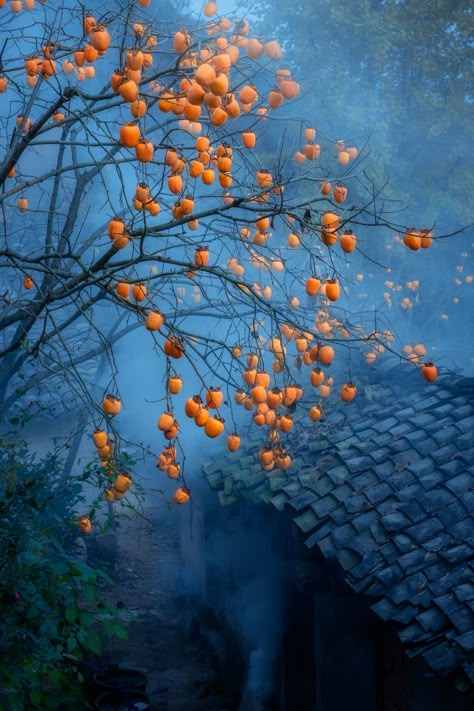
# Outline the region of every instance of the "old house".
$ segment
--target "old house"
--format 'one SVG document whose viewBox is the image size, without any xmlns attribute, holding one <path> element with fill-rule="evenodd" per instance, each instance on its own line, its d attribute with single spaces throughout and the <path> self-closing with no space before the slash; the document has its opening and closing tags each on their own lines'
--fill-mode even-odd
<svg viewBox="0 0 474 711">
<path fill-rule="evenodd" d="M 288 474 L 279 470 L 264 472 L 256 459 L 257 440 L 249 443 L 248 452 L 223 456 L 204 465 L 205 478 L 222 506 L 198 517 L 184 535 L 189 556 L 196 568 L 206 565 L 201 581 L 216 614 L 243 643 L 251 677 L 260 659 L 261 682 L 250 683 L 241 708 L 297 709 L 301 711 L 425 711 L 454 711 L 472 708 L 474 673 L 474 525 L 474 380 L 445 372 L 434 385 L 426 387 L 415 371 L 396 369 L 380 377 L 377 385 L 362 387 L 355 401 L 333 413 L 327 421 L 296 431 L 292 439 L 293 464 Z M 251 593 L 246 599 L 237 593 L 239 585 L 261 593 L 262 603 L 250 620 L 251 633 L 241 634 L 239 621 L 260 593 Z M 273 659 L 265 661 L 260 642 L 281 619 L 285 620 L 279 635 L 273 635 Z M 234 549 L 224 543 L 236 536 L 240 560 L 235 560 Z M 222 541 L 224 554 L 214 555 L 215 540 Z M 278 608 L 273 617 L 267 613 L 278 599 Z"/>
</svg>

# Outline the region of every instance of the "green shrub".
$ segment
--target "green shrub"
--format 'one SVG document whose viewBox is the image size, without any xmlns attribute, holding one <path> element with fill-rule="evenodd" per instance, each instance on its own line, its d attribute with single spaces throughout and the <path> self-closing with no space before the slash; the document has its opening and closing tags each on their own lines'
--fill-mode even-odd
<svg viewBox="0 0 474 711">
<path fill-rule="evenodd" d="M 75 552 L 75 541 L 81 533 L 74 521 L 74 508 L 83 503 L 81 477 L 62 477 L 63 463 L 56 452 L 39 461 L 30 454 L 24 442 L 14 437 L 0 436 L 0 660 L 0 708 L 10 711 L 25 709 L 76 709 L 84 704 L 81 669 L 84 658 L 101 653 L 101 634 L 126 637 L 126 632 L 118 620 L 116 610 L 106 603 L 100 591 L 102 586 L 113 583 L 104 572 L 85 564 Z"/>
</svg>

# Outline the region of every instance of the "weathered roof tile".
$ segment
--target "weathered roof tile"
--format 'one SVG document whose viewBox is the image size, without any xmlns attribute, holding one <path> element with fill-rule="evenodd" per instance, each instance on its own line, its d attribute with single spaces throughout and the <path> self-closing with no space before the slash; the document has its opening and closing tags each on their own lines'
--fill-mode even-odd
<svg viewBox="0 0 474 711">
<path fill-rule="evenodd" d="M 371 510 L 352 518 L 352 523 L 358 531 L 362 531 L 369 527 L 378 517 L 377 511 Z"/>
<path fill-rule="evenodd" d="M 388 417 L 378 422 L 376 422 L 372 425 L 375 430 L 380 433 L 385 432 L 396 426 L 398 424 L 398 420 L 392 416 L 393 417 Z"/>
<path fill-rule="evenodd" d="M 412 550 L 415 545 L 413 539 L 405 534 L 393 535 L 393 539 L 399 550 L 404 553 Z"/>
<path fill-rule="evenodd" d="M 448 505 L 453 500 L 453 496 L 448 492 L 444 489 L 437 489 L 429 492 L 425 494 L 421 502 L 422 506 L 427 513 L 433 512 Z"/>
<path fill-rule="evenodd" d="M 431 456 L 438 465 L 441 465 L 446 463 L 452 459 L 452 457 L 456 455 L 458 451 L 454 444 L 450 444 L 431 452 Z"/>
<path fill-rule="evenodd" d="M 372 551 L 366 555 L 362 561 L 351 569 L 350 574 L 356 578 L 365 579 L 379 569 L 383 568 L 384 564 L 384 558 L 376 551 Z"/>
<path fill-rule="evenodd" d="M 440 552 L 441 557 L 445 559 L 451 565 L 462 561 L 472 557 L 473 555 L 473 550 L 470 545 L 464 544 L 460 544 L 446 550 Z"/>
<path fill-rule="evenodd" d="M 426 585 L 427 581 L 425 576 L 421 572 L 417 572 L 401 581 L 393 588 L 389 592 L 391 599 L 397 604 L 398 604 L 405 600 L 409 600 L 419 589 Z"/>
<path fill-rule="evenodd" d="M 395 466 L 391 458 L 387 458 L 377 464 L 373 469 L 373 470 L 377 477 L 377 479 L 384 479 L 393 475 L 395 471 Z"/>
<path fill-rule="evenodd" d="M 391 587 L 400 582 L 405 575 L 405 573 L 402 569 L 398 564 L 393 564 L 379 571 L 374 576 L 381 581 L 386 588 Z M 393 607 L 392 603 L 390 603 Z"/>
<path fill-rule="evenodd" d="M 425 632 L 438 632 L 442 629 L 445 628 L 448 621 L 446 617 L 439 609 L 433 607 L 419 614 L 416 619 Z"/>
<path fill-rule="evenodd" d="M 330 494 L 329 494 L 321 498 L 311 505 L 312 509 L 318 518 L 322 518 L 326 516 L 338 506 L 337 500 Z"/>
<path fill-rule="evenodd" d="M 349 469 L 343 464 L 340 465 L 327 470 L 327 474 L 334 484 L 337 484 L 343 481 L 350 476 Z"/>
<path fill-rule="evenodd" d="M 407 527 L 411 525 L 410 519 L 400 511 L 393 511 L 382 516 L 381 521 L 388 532 L 398 531 Z"/>
<path fill-rule="evenodd" d="M 398 558 L 398 564 L 400 565 L 407 575 L 417 571 L 418 570 L 425 567 L 436 560 L 436 556 L 426 552 L 421 548 L 417 548 Z"/>
<path fill-rule="evenodd" d="M 353 495 L 345 499 L 343 503 L 349 513 L 352 514 L 358 513 L 364 511 L 367 505 L 368 501 L 365 495 L 361 494 L 355 496 Z"/>
<path fill-rule="evenodd" d="M 368 456 L 357 456 L 345 460 L 345 464 L 352 474 L 356 474 L 371 469 L 373 466 L 373 460 Z"/>
<path fill-rule="evenodd" d="M 474 616 L 465 606 L 453 612 L 449 616 L 450 620 L 455 624 L 460 633 L 463 633 L 474 629 Z"/>
<path fill-rule="evenodd" d="M 474 600 L 474 584 L 471 582 L 467 582 L 460 585 L 454 589 L 454 593 L 460 601 Z"/>
<path fill-rule="evenodd" d="M 406 529 L 406 533 L 421 543 L 431 538 L 443 528 L 443 524 L 435 517 L 431 517 Z"/>
<path fill-rule="evenodd" d="M 474 477 L 471 473 L 464 471 L 464 472 L 448 480 L 445 485 L 449 490 L 461 497 L 471 488 L 471 490 L 474 486 Z"/>
<path fill-rule="evenodd" d="M 387 621 L 391 619 L 393 615 L 397 608 L 391 601 L 386 598 L 383 598 L 375 604 L 370 607 L 383 621 Z"/>
<path fill-rule="evenodd" d="M 474 414 L 469 416 L 462 419 L 458 419 L 456 423 L 456 427 L 462 432 L 466 433 L 474 431 Z"/>
<path fill-rule="evenodd" d="M 470 630 L 459 636 L 454 637 L 455 641 L 464 649 L 469 652 L 474 652 L 474 630 Z"/>
<path fill-rule="evenodd" d="M 377 485 L 369 487 L 365 490 L 365 494 L 371 503 L 374 504 L 383 500 L 392 495 L 392 491 L 390 487 L 385 483 L 381 483 Z"/>
</svg>

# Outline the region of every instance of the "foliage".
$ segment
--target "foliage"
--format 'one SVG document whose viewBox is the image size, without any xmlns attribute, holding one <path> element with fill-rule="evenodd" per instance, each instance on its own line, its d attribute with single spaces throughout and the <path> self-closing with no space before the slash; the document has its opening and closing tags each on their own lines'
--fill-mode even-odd
<svg viewBox="0 0 474 711">
<path fill-rule="evenodd" d="M 74 478 L 61 477 L 63 462 L 54 451 L 40 461 L 30 454 L 24 442 L 13 436 L 2 435 L 0 439 L 0 597 L 2 608 L 2 618 L 0 626 L 0 648 L 3 661 L 0 670 L 0 706 L 6 710 L 19 711 L 26 708 L 75 709 L 83 702 L 81 661 L 89 655 L 100 653 L 102 634 L 123 636 L 125 632 L 117 617 L 117 613 L 105 600 L 100 590 L 104 585 L 112 582 L 102 571 L 91 567 L 81 560 L 75 552 L 74 542 L 79 532 L 75 521 L 74 508 L 84 504 L 81 483 Z"/>
</svg>

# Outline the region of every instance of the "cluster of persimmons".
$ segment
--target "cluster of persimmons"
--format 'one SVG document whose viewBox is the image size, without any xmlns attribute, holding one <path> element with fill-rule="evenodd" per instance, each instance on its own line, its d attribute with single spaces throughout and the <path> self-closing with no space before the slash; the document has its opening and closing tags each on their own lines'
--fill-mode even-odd
<svg viewBox="0 0 474 711">
<path fill-rule="evenodd" d="M 0 93 L 6 93 L 22 79 L 33 93 L 44 84 L 65 81 L 69 84 L 98 79 L 101 61 L 107 86 L 96 98 L 127 110 L 128 120 L 110 123 L 110 132 L 119 151 L 137 170 L 131 200 L 107 221 L 110 256 L 132 252 L 120 278 L 104 280 L 103 287 L 119 306 L 135 312 L 156 340 L 167 362 L 167 409 L 158 416 L 158 428 L 166 440 L 156 466 L 179 484 L 172 500 L 181 505 L 191 498 L 177 454 L 180 416 L 171 403 L 184 385 L 180 376 L 170 370 L 171 363 L 186 356 L 187 343 L 173 323 L 175 315 L 155 306 L 160 289 L 153 291 L 146 279 L 128 277 L 135 260 L 135 245 L 148 235 L 159 235 L 162 228 L 156 220 L 166 212 L 167 230 L 179 225 L 192 247 L 192 260 L 185 251 L 178 272 L 192 280 L 214 276 L 213 243 L 222 239 L 209 228 L 208 217 L 235 208 L 235 233 L 232 238 L 238 245 L 225 265 L 226 273 L 239 294 L 271 317 L 273 333 L 254 349 L 233 343 L 226 347 L 244 386 L 234 390 L 234 403 L 248 412 L 255 426 L 266 428 L 265 443 L 257 455 L 264 470 L 288 470 L 292 459 L 283 437 L 293 428 L 296 414 L 303 410 L 314 424 L 324 417 L 322 402 L 332 396 L 334 380 L 327 370 L 338 353 L 337 340 L 350 338 L 349 330 L 330 310 L 343 294 L 343 283 L 334 268 L 330 277 L 312 271 L 304 275 L 304 288 L 313 305 L 314 324 L 310 327 L 298 325 L 299 296 L 282 292 L 287 309 L 285 318 L 272 305 L 275 287 L 244 281 L 246 264 L 277 274 L 285 271 L 285 251 L 308 249 L 298 225 L 301 210 L 285 198 L 286 177 L 272 165 L 261 165 L 258 157 L 260 126 L 286 103 L 296 99 L 302 90 L 289 69 L 278 64 L 284 55 L 278 41 L 251 36 L 249 21 L 219 16 L 216 2 L 206 2 L 202 11 L 208 23 L 191 31 L 180 27 L 164 38 L 155 33 L 151 16 L 136 17 L 139 5 L 146 10 L 151 0 L 132 1 L 121 38 L 110 13 L 101 20 L 86 12 L 81 16 L 82 34 L 78 44 L 49 38 L 37 53 L 30 54 L 10 73 L 4 65 L 0 79 Z M 346 211 L 348 188 L 336 171 L 314 180 L 310 223 L 300 220 L 327 253 L 322 265 L 333 264 L 333 249 L 345 259 L 359 248 Z M 221 387 L 205 385 L 199 393 L 188 392 L 183 414 L 212 439 L 226 433 L 228 451 L 237 452 L 241 441 L 239 434 L 226 428 L 222 410 L 226 405 Z M 114 442 L 106 427 L 99 427 L 92 436 L 106 474 L 111 477 L 103 496 L 112 503 L 125 497 L 133 478 L 115 466 Z M 25 141 L 25 148 L 42 127 L 63 128 L 80 119 L 67 108 L 67 100 L 59 95 L 46 119 L 36 124 L 25 108 L 15 118 L 14 135 Z M 317 141 L 316 128 L 305 126 L 300 147 L 291 157 L 294 170 L 310 171 L 325 150 Z M 359 150 L 339 139 L 332 141 L 332 159 L 339 171 L 348 171 Z M 6 167 L 7 178 L 18 180 L 17 209 L 24 215 L 29 213 L 28 191 L 31 186 L 16 175 L 16 156 Z M 409 228 L 402 238 L 405 245 L 413 251 L 430 247 L 434 239 L 429 231 Z M 420 343 L 407 354 L 428 381 L 436 380 L 436 366 L 422 359 L 426 352 Z M 168 121 L 187 138 L 173 144 L 170 130 L 165 144 L 155 145 L 152 130 Z M 284 247 L 277 253 L 269 249 L 276 216 L 290 227 Z M 119 396 L 106 394 L 101 407 L 110 428 L 122 409 Z M 371 346 L 365 360 L 371 365 L 394 336 L 387 330 Z M 357 387 L 349 378 L 335 389 L 345 404 L 357 396 Z M 23 288 L 41 298 L 39 278 L 23 271 Z M 292 368 L 309 367 L 304 385 L 295 382 Z M 119 67 L 111 71 L 105 59 L 112 54 Z M 22 10 L 21 0 L 12 0 L 11 9 L 15 14 Z M 166 70 L 155 69 L 162 56 L 169 58 Z M 85 533 L 91 529 L 87 516 L 79 524 Z M 34 10 L 34 0 L 24 0 L 24 10 Z M 306 408 L 294 408 L 306 393 Z M 251 219 L 242 215 L 243 206 L 253 211 Z M 246 126 L 238 122 L 247 115 Z M 96 120 L 108 121 L 97 113 Z"/>
</svg>

